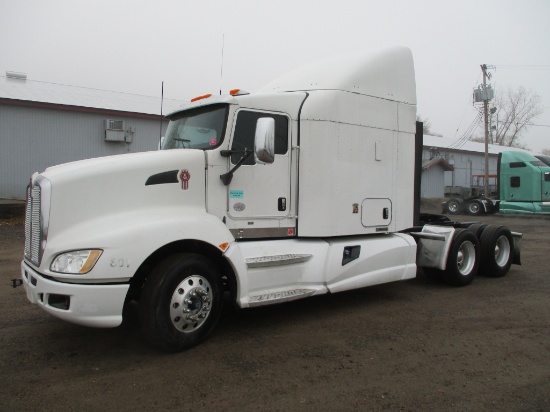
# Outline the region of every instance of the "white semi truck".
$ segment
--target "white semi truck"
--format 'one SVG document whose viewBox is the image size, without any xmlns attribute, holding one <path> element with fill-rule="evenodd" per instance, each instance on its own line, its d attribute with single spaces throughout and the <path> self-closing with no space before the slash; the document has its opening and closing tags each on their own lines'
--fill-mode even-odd
<svg viewBox="0 0 550 412">
<path fill-rule="evenodd" d="M 279 78 L 252 95 L 236 90 L 225 96 L 201 96 L 169 116 L 170 122 L 160 151 L 91 159 L 52 167 L 33 175 L 28 189 L 25 250 L 21 277 L 29 300 L 61 319 L 87 326 L 116 328 L 122 321 L 123 308 L 128 302 L 137 301 L 144 334 L 156 345 L 168 351 L 179 351 L 199 343 L 211 333 L 221 314 L 225 291 L 241 309 L 413 278 L 420 266 L 431 277 L 441 277 L 453 285 L 468 285 L 478 271 L 493 276 L 504 276 L 512 263 L 519 263 L 519 235 L 505 227 L 461 224 L 439 216 L 419 216 L 422 128 L 416 121 L 415 73 L 410 49 L 399 47 L 352 54 L 309 65 Z"/>
</svg>

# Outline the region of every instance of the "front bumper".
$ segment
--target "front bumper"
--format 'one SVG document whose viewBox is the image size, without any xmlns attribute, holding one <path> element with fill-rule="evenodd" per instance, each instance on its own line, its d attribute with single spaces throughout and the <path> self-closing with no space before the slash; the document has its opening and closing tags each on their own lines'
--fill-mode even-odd
<svg viewBox="0 0 550 412">
<path fill-rule="evenodd" d="M 129 285 L 125 284 L 100 285 L 92 284 L 74 284 L 59 282 L 45 278 L 29 266 L 23 261 L 21 265 L 21 274 L 27 297 L 31 303 L 37 304 L 50 314 L 66 321 L 86 326 L 97 327 L 116 327 L 122 323 L 122 312 Z"/>
</svg>

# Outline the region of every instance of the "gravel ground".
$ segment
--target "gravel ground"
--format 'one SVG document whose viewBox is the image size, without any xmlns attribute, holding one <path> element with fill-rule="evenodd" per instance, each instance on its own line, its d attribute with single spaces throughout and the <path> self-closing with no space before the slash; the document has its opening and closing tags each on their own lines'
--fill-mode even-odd
<svg viewBox="0 0 550 412">
<path fill-rule="evenodd" d="M 445 410 L 550 411 L 550 287 L 548 266 L 550 262 L 550 220 L 494 216 L 482 219 L 488 223 L 508 225 L 512 230 L 524 232 L 522 266 L 513 266 L 507 277 L 496 279 L 479 276 L 469 287 L 455 288 L 427 281 L 420 272 L 416 279 L 332 295 L 321 296 L 270 307 L 238 311 L 227 303 L 219 326 L 208 341 L 184 353 L 167 355 L 152 348 L 141 336 L 135 310 L 130 309 L 122 326 L 115 329 L 93 329 L 70 324 L 52 317 L 27 301 L 23 288 L 10 288 L 10 279 L 18 277 L 24 239 L 22 219 L 0 220 L 0 308 L 3 315 L 0 324 L 0 411 L 119 410 L 281 410 L 370 410 L 440 411 Z M 473 220 L 463 215 L 456 220 Z"/>
</svg>

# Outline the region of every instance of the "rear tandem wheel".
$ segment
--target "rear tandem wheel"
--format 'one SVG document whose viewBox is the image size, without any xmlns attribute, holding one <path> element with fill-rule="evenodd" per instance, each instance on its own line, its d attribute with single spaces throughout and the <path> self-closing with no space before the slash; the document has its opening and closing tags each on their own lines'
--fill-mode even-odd
<svg viewBox="0 0 550 412">
<path fill-rule="evenodd" d="M 480 243 L 474 232 L 466 229 L 456 229 L 452 241 L 447 258 L 446 269 L 442 270 L 433 268 L 423 268 L 424 273 L 428 279 L 433 280 L 443 279 L 445 282 L 454 286 L 465 286 L 471 283 L 477 273 L 480 262 Z"/>
<path fill-rule="evenodd" d="M 462 210 L 462 203 L 463 203 L 462 199 L 454 198 L 453 198 L 448 201 L 447 206 L 448 213 L 454 215 L 459 214 Z"/>
<path fill-rule="evenodd" d="M 485 213 L 485 210 L 483 204 L 478 200 L 473 200 L 469 201 L 466 208 L 469 214 L 472 215 L 480 215 Z"/>
<path fill-rule="evenodd" d="M 513 251 L 513 238 L 509 229 L 505 226 L 494 226 L 490 225 L 485 228 L 480 238 L 481 249 L 483 260 L 481 263 L 481 273 L 493 277 L 500 277 L 505 276 L 508 272 L 512 263 Z"/>
</svg>

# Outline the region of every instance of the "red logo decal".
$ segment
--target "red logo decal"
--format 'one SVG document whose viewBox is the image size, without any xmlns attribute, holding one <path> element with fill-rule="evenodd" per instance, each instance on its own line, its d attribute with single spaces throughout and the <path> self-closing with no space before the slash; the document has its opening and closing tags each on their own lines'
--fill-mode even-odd
<svg viewBox="0 0 550 412">
<path fill-rule="evenodd" d="M 288 236 L 294 236 L 294 230 L 293 228 L 289 228 L 287 232 Z"/>
<path fill-rule="evenodd" d="M 191 176 L 188 170 L 182 170 L 180 174 L 180 178 L 182 185 L 182 190 L 188 190 L 188 183 L 190 179 Z"/>
</svg>

